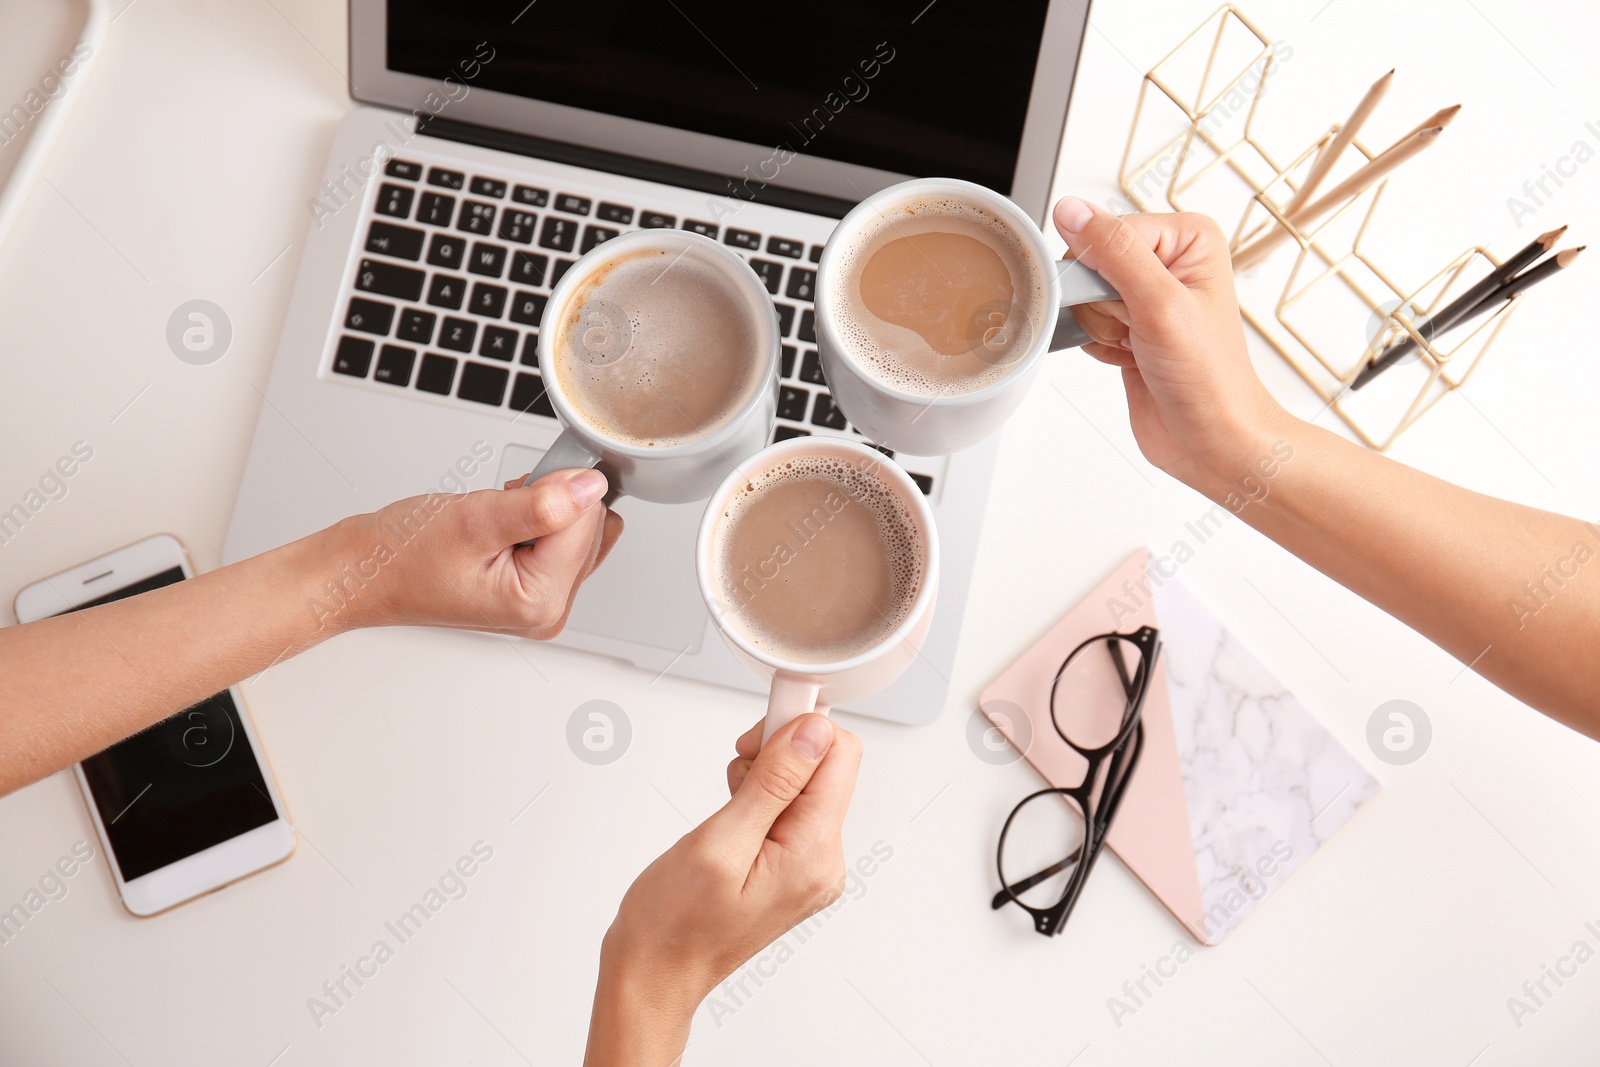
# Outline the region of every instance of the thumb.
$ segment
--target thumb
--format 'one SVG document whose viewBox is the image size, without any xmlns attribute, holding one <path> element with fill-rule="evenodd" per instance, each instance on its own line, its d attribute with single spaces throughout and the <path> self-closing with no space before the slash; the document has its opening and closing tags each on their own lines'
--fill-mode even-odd
<svg viewBox="0 0 1600 1067">
<path fill-rule="evenodd" d="M 531 486 L 472 493 L 469 497 L 479 509 L 478 521 L 469 526 L 470 535 L 483 549 L 493 552 L 526 540 L 540 538 L 568 528 L 601 499 L 607 488 L 607 479 L 600 472 L 589 469 L 573 469 L 546 474 Z"/>
<path fill-rule="evenodd" d="M 1053 209 L 1056 227 L 1068 244 L 1070 255 L 1098 273 L 1132 306 L 1169 296 L 1183 289 L 1141 234 L 1121 218 L 1076 197 L 1065 197 Z"/>
<path fill-rule="evenodd" d="M 731 800 L 705 823 L 705 831 L 718 848 L 743 870 L 751 868 L 776 819 L 800 796 L 835 740 L 835 727 L 825 716 L 813 713 L 798 717 L 773 736 L 761 750 Z"/>
</svg>

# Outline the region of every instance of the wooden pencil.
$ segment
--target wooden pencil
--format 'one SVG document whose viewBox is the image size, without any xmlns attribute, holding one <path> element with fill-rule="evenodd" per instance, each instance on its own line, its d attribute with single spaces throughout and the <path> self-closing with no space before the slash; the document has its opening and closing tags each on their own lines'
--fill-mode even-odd
<svg viewBox="0 0 1600 1067">
<path fill-rule="evenodd" d="M 1344 151 L 1363 126 L 1389 89 L 1396 71 L 1392 69 L 1371 85 L 1350 116 L 1315 160 L 1304 182 L 1284 208 L 1285 215 L 1289 216 L 1308 203 Z"/>
<path fill-rule="evenodd" d="M 1360 194 L 1436 141 L 1443 127 L 1431 127 L 1419 131 L 1369 161 L 1323 196 L 1301 209 L 1290 220 L 1302 231 L 1333 209 Z M 1287 227 L 1279 226 L 1233 255 L 1233 264 L 1236 270 L 1246 269 L 1267 256 L 1290 235 Z"/>
</svg>

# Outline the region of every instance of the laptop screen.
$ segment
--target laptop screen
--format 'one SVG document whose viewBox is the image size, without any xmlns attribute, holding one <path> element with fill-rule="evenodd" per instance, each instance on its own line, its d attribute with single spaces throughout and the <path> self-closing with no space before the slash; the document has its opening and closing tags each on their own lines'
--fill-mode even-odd
<svg viewBox="0 0 1600 1067">
<path fill-rule="evenodd" d="M 780 164 L 786 151 L 905 174 L 965 178 L 1010 194 L 1049 0 L 815 0 L 809 3 L 720 0 L 547 0 L 465 4 L 443 0 L 388 0 L 388 68 L 395 71 L 438 79 L 489 44 L 493 58 L 481 65 L 474 87 L 775 148 Z"/>
</svg>

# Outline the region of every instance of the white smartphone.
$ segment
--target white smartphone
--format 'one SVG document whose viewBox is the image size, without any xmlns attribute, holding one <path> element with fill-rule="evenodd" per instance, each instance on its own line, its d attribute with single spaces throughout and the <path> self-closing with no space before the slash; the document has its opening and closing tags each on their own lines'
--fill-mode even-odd
<svg viewBox="0 0 1600 1067">
<path fill-rule="evenodd" d="M 294 850 L 295 837 L 236 688 L 230 687 L 76 765 L 75 772 L 125 907 L 136 916 L 151 916 L 285 860 Z M 28 586 L 15 599 L 17 621 L 29 622 L 122 599 L 192 577 L 193 572 L 181 542 L 169 535 L 157 535 Z"/>
</svg>

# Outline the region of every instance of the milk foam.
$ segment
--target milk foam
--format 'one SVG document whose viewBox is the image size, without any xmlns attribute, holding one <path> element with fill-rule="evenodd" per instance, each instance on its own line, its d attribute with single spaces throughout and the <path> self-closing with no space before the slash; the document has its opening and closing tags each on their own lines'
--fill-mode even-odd
<svg viewBox="0 0 1600 1067">
<path fill-rule="evenodd" d="M 925 566 L 916 517 L 897 492 L 874 472 L 875 462 L 828 456 L 797 456 L 761 471 L 742 486 L 724 507 L 723 516 L 713 548 L 713 569 L 730 618 L 751 643 L 777 657 L 806 662 L 832 662 L 861 654 L 880 644 L 906 620 L 922 586 Z M 730 550 L 747 521 L 771 523 L 774 518 L 793 518 L 762 513 L 762 504 L 773 505 L 773 492 L 810 482 L 825 484 L 840 492 L 850 503 L 864 506 L 872 517 L 880 544 L 862 548 L 883 553 L 889 580 L 887 605 L 864 633 L 839 634 L 826 641 L 797 641 L 795 634 L 782 632 L 782 620 L 763 625 L 744 607 L 768 588 L 767 583 L 783 581 L 782 562 L 773 563 L 771 573 L 757 576 L 762 590 L 753 592 L 748 561 L 733 560 Z M 790 616 L 806 609 L 804 590 L 788 592 Z M 837 583 L 847 583 L 847 575 L 838 573 Z"/>
<path fill-rule="evenodd" d="M 558 376 L 563 394 L 580 419 L 612 439 L 640 447 L 669 447 L 702 438 L 734 417 L 754 393 L 763 376 L 762 329 L 751 302 L 743 297 L 733 278 L 697 248 L 682 252 L 654 248 L 626 253 L 594 270 L 569 298 L 552 346 L 556 366 L 545 370 Z"/>
<path fill-rule="evenodd" d="M 849 355 L 869 374 L 904 392 L 933 397 L 973 392 L 1003 378 L 1039 332 L 1044 329 L 1048 282 L 1035 267 L 1031 254 L 1009 225 L 982 208 L 957 198 L 914 199 L 887 209 L 877 221 L 866 226 L 830 260 L 830 282 L 838 298 L 832 309 L 834 324 Z M 980 240 L 998 253 L 1010 277 L 1015 303 L 1027 321 L 1012 348 L 988 356 L 977 373 L 942 378 L 924 372 L 906 360 L 905 353 L 930 354 L 929 344 L 912 329 L 882 319 L 867 307 L 860 292 L 860 277 L 875 253 L 896 239 L 934 232 L 958 233 Z"/>
</svg>

